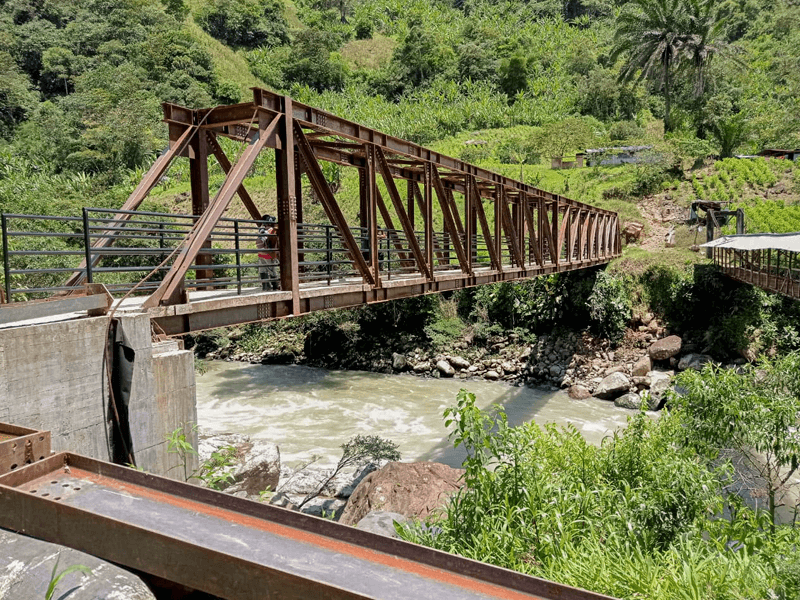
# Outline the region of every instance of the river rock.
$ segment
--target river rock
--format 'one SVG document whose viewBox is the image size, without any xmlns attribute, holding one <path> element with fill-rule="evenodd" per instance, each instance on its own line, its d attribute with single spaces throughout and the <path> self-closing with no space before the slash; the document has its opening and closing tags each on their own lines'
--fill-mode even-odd
<svg viewBox="0 0 800 600">
<path fill-rule="evenodd" d="M 677 355 L 681 349 L 682 341 L 680 337 L 675 335 L 672 335 L 657 341 L 650 346 L 649 351 L 649 356 L 654 360 L 667 360 L 672 357 Z"/>
<path fill-rule="evenodd" d="M 416 363 L 413 367 L 414 372 L 419 373 L 423 373 L 429 371 L 431 368 L 430 362 L 426 361 L 421 361 L 423 362 Z"/>
<path fill-rule="evenodd" d="M 645 355 L 633 364 L 631 372 L 632 376 L 645 376 L 648 372 L 652 370 L 652 360 L 649 355 Z"/>
<path fill-rule="evenodd" d="M 703 366 L 713 360 L 710 356 L 703 354 L 687 354 L 680 359 L 677 366 L 678 370 L 684 370 L 691 369 L 699 371 L 702 370 Z"/>
<path fill-rule="evenodd" d="M 561 375 L 562 371 L 561 367 L 557 365 L 554 365 L 550 366 L 548 371 L 550 376 L 553 378 L 557 378 Z"/>
<path fill-rule="evenodd" d="M 652 382 L 650 377 L 645 375 L 646 376 L 633 376 L 631 379 L 633 385 L 637 387 L 637 390 L 641 391 L 650 388 Z"/>
<path fill-rule="evenodd" d="M 399 538 L 395 527 L 395 523 L 406 523 L 409 519 L 401 514 L 393 512 L 376 510 L 370 512 L 356 523 L 356 528 L 373 533 L 393 538 Z"/>
<path fill-rule="evenodd" d="M 513 373 L 517 372 L 518 368 L 516 364 L 510 361 L 505 361 L 501 363 L 502 370 L 506 373 Z"/>
<path fill-rule="evenodd" d="M 651 410 L 657 410 L 662 405 L 666 392 L 671 388 L 671 377 L 665 373 L 657 371 L 653 371 L 647 374 L 651 381 L 649 394 L 648 407 Z"/>
<path fill-rule="evenodd" d="M 500 376 L 498 372 L 494 370 L 488 370 L 484 375 L 485 378 L 489 380 L 497 380 L 501 377 Z"/>
<path fill-rule="evenodd" d="M 642 400 L 641 396 L 637 393 L 627 393 L 615 399 L 614 402 L 615 406 L 630 409 L 638 410 L 641 408 Z"/>
<path fill-rule="evenodd" d="M 591 393 L 589 389 L 582 385 L 577 384 L 571 386 L 568 391 L 569 396 L 574 399 L 579 399 L 577 400 L 586 399 L 591 397 Z"/>
<path fill-rule="evenodd" d="M 623 373 L 619 372 L 607 376 L 601 380 L 593 395 L 599 398 L 612 400 L 628 392 L 631 386 L 629 378 Z"/>
<path fill-rule="evenodd" d="M 532 351 L 532 347 L 531 346 L 527 346 L 519 353 L 518 358 L 520 361 L 524 361 L 528 359 L 531 355 Z"/>
<path fill-rule="evenodd" d="M 408 362 L 406 358 L 403 354 L 393 353 L 392 356 L 392 366 L 393 370 L 398 372 L 405 371 L 408 367 Z"/>
<path fill-rule="evenodd" d="M 448 361 L 455 369 L 462 370 L 470 368 L 470 361 L 460 356 L 448 356 Z"/>
<path fill-rule="evenodd" d="M 383 468 L 368 475 L 358 486 L 348 502 L 340 519 L 341 523 L 351 525 L 357 523 L 372 510 L 382 510 L 398 513 L 410 518 L 423 519 L 446 503 L 448 496 L 462 487 L 464 470 L 452 468 L 444 464 L 431 462 L 409 463 L 390 462 Z"/>
<path fill-rule="evenodd" d="M 112 564 L 85 553 L 0 529 L 0 599 L 43 599 L 50 583 L 54 567 L 58 564 L 58 572 L 74 565 L 82 565 L 91 570 L 90 574 L 75 572 L 65 575 L 56 586 L 53 598 L 73 600 L 88 600 L 120 598 L 126 600 L 152 600 L 156 598 L 143 581 L 134 574 Z"/>
<path fill-rule="evenodd" d="M 234 482 L 227 491 L 231 493 L 245 491 L 248 496 L 256 496 L 264 490 L 273 490 L 277 489 L 280 476 L 280 452 L 277 444 L 257 439 L 252 439 L 249 450 L 245 445 L 245 453 L 242 461 L 232 472 Z"/>
<path fill-rule="evenodd" d="M 453 377 L 455 373 L 455 369 L 453 367 L 447 360 L 442 359 L 436 363 L 436 367 L 441 375 L 445 377 Z"/>
</svg>

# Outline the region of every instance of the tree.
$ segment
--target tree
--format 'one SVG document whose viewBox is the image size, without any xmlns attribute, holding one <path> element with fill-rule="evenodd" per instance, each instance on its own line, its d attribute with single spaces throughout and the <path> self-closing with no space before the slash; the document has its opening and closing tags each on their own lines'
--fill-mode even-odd
<svg viewBox="0 0 800 600">
<path fill-rule="evenodd" d="M 332 50 L 336 45 L 334 35 L 329 32 L 318 29 L 309 28 L 298 32 L 292 46 L 292 52 L 284 68 L 284 76 L 287 81 L 305 84 L 319 91 L 330 90 L 340 91 L 344 86 L 347 72 L 344 63 Z"/>
<path fill-rule="evenodd" d="M 627 57 L 618 77 L 620 81 L 649 79 L 658 81 L 663 89 L 665 104 L 664 124 L 666 132 L 672 130 L 671 110 L 674 81 L 680 69 L 687 68 L 693 72 L 695 97 L 700 97 L 705 89 L 705 73 L 713 55 L 727 48 L 721 38 L 724 24 L 718 3 L 713 0 L 634 0 L 619 14 L 614 40 L 614 47 L 611 55 L 614 60 L 623 54 Z"/>
<path fill-rule="evenodd" d="M 283 3 L 279 0 L 214 0 L 205 6 L 198 16 L 198 23 L 212 36 L 230 45 L 239 46 L 250 49 L 265 45 L 272 46 L 288 43 L 288 27 L 283 14 Z"/>
<path fill-rule="evenodd" d="M 499 69 L 499 73 L 500 87 L 510 98 L 514 98 L 518 93 L 527 89 L 527 58 L 520 50 L 509 57 L 502 60 Z"/>
<path fill-rule="evenodd" d="M 576 117 L 571 117 L 559 122 L 546 125 L 541 128 L 533 135 L 532 142 L 533 147 L 537 148 L 544 155 L 552 157 L 561 157 L 572 151 L 584 148 L 594 139 L 594 133 L 584 119 Z"/>
<path fill-rule="evenodd" d="M 746 467 L 737 471 L 756 492 L 762 491 L 766 494 L 773 532 L 776 524 L 776 512 L 781 495 L 790 487 L 800 464 L 800 434 L 798 430 L 800 410 L 800 354 L 796 352 L 773 360 L 764 360 L 756 367 L 748 367 L 741 373 L 707 364 L 701 373 L 691 370 L 681 373 L 677 379 L 678 385 L 687 391 L 683 396 L 673 396 L 672 402 L 683 412 L 687 424 L 685 430 L 689 443 L 713 459 L 719 458 L 725 448 L 734 451 L 734 459 Z"/>
<path fill-rule="evenodd" d="M 657 79 L 663 87 L 665 105 L 664 123 L 666 132 L 673 128 L 670 116 L 671 109 L 673 78 L 680 61 L 686 29 L 687 19 L 682 0 L 634 0 L 619 14 L 614 40 L 614 46 L 611 56 L 614 61 L 622 54 L 627 56 L 618 78 L 619 82 L 640 81 L 644 79 Z"/>
</svg>

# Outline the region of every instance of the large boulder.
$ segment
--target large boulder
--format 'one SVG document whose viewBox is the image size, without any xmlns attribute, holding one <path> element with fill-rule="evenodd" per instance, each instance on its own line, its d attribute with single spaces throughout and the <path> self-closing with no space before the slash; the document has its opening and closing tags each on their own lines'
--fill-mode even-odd
<svg viewBox="0 0 800 600">
<path fill-rule="evenodd" d="M 649 351 L 649 356 L 654 360 L 658 361 L 667 360 L 680 352 L 682 344 L 682 339 L 678 336 L 672 335 L 657 341 L 650 346 Z"/>
<path fill-rule="evenodd" d="M 399 538 L 395 527 L 395 523 L 404 523 L 410 519 L 398 513 L 383 511 L 372 511 L 356 523 L 356 528 L 381 535 L 394 538 Z"/>
<path fill-rule="evenodd" d="M 578 384 L 571 386 L 568 391 L 570 398 L 575 399 L 587 399 L 592 395 L 589 389 L 582 385 Z"/>
<path fill-rule="evenodd" d="M 633 366 L 631 371 L 631 375 L 635 377 L 640 376 L 645 376 L 650 370 L 651 372 L 653 366 L 651 357 L 649 355 L 645 355 L 637 361 Z"/>
<path fill-rule="evenodd" d="M 276 490 L 280 479 L 280 452 L 277 445 L 268 441 L 239 434 L 223 434 L 201 439 L 199 445 L 199 458 L 201 465 L 215 461 L 214 455 L 225 456 L 227 461 L 234 461 L 233 465 L 218 468 L 220 472 L 227 472 L 231 479 L 217 483 L 221 489 L 231 494 L 244 491 L 247 495 L 256 497 L 264 490 Z"/>
<path fill-rule="evenodd" d="M 704 354 L 688 354 L 683 356 L 678 363 L 677 368 L 682 371 L 689 369 L 700 371 L 706 363 L 713 361 L 712 357 Z"/>
<path fill-rule="evenodd" d="M 614 402 L 615 406 L 623 408 L 638 410 L 641 408 L 642 400 L 641 396 L 637 393 L 627 393 L 615 399 Z"/>
<path fill-rule="evenodd" d="M 370 474 L 360 483 L 350 498 L 340 519 L 342 524 L 355 525 L 371 511 L 379 510 L 398 513 L 406 517 L 422 519 L 445 504 L 449 495 L 462 487 L 463 470 L 455 469 L 443 464 L 430 462 L 410 463 L 391 462 L 381 469 Z"/>
<path fill-rule="evenodd" d="M 470 361 L 460 356 L 449 356 L 448 361 L 455 369 L 461 370 L 468 369 L 471 365 Z"/>
<path fill-rule="evenodd" d="M 74 600 L 120 599 L 131 600 L 152 600 L 156 598 L 145 583 L 135 575 L 117 566 L 85 553 L 0 529 L 0 599 L 43 599 L 50 583 L 54 567 L 58 564 L 57 573 L 74 565 L 86 566 L 92 573 L 73 572 L 68 574 L 56 585 L 53 597 Z"/>
<path fill-rule="evenodd" d="M 602 379 L 594 392 L 594 396 L 604 399 L 612 400 L 628 392 L 631 386 L 631 380 L 623 373 L 617 372 L 609 375 Z"/>
<path fill-rule="evenodd" d="M 662 406 L 666 392 L 671 388 L 671 376 L 665 373 L 657 371 L 652 371 L 647 374 L 651 381 L 649 393 L 648 406 L 648 410 L 656 410 Z"/>
<path fill-rule="evenodd" d="M 408 362 L 406 358 L 403 354 L 397 353 L 392 353 L 392 367 L 394 371 L 405 371 L 408 367 Z"/>
<path fill-rule="evenodd" d="M 451 364 L 446 360 L 443 359 L 436 362 L 436 367 L 441 375 L 441 376 L 446 377 L 453 377 L 455 374 L 455 370 Z"/>
</svg>

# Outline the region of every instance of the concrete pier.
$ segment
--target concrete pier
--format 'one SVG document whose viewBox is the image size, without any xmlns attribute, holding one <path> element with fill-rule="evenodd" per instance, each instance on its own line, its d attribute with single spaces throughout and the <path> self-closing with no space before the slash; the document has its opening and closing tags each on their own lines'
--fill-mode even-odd
<svg viewBox="0 0 800 600">
<path fill-rule="evenodd" d="M 132 454 L 138 468 L 151 473 L 182 479 L 184 472 L 179 455 L 168 452 L 167 436 L 181 426 L 196 449 L 197 439 L 192 427 L 196 420 L 194 365 L 192 353 L 181 349 L 179 340 L 153 343 L 149 316 L 145 314 L 127 314 L 116 318 L 111 329 L 108 316 L 80 318 L 0 329 L 0 421 L 51 432 L 54 452 L 67 450 L 103 460 L 111 460 Z M 110 369 L 103 358 L 111 330 L 113 364 Z M 112 406 L 109 391 L 109 371 L 114 385 L 117 410 Z M 189 473 L 196 468 L 196 457 L 191 455 L 187 457 Z M 120 372 L 120 355 L 125 364 Z M 117 425 L 117 413 L 122 425 Z"/>
</svg>

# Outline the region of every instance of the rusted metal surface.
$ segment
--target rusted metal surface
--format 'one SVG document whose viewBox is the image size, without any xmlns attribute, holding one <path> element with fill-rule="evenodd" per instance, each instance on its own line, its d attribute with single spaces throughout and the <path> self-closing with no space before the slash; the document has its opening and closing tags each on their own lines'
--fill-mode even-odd
<svg viewBox="0 0 800 600">
<path fill-rule="evenodd" d="M 39 431 L 0 422 L 0 474 L 4 474 L 18 469 L 24 466 L 49 457 L 51 452 L 51 436 L 49 431 Z"/>
<path fill-rule="evenodd" d="M 294 599 L 323 598 L 332 600 L 362 598 L 433 600 L 505 599 L 602 600 L 608 597 L 533 577 L 261 503 L 249 501 L 72 454 L 63 453 L 0 477 L 0 526 L 89 553 L 109 561 L 231 600 Z"/>
<path fill-rule="evenodd" d="M 731 248 L 718 247 L 712 248 L 714 261 L 720 268 L 723 273 L 736 280 L 754 285 L 766 290 L 782 294 L 791 298 L 800 300 L 800 253 L 777 249 L 739 250 Z"/>
</svg>

